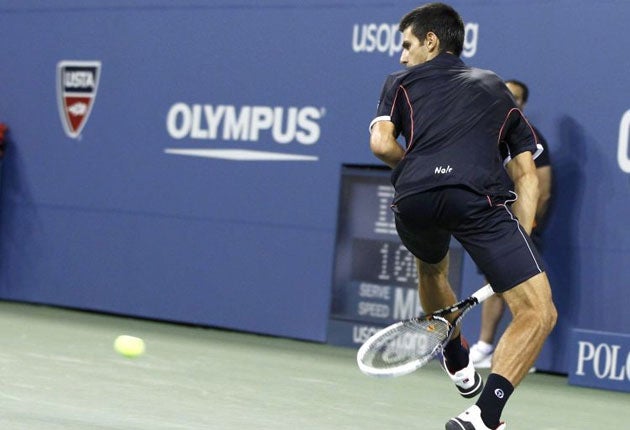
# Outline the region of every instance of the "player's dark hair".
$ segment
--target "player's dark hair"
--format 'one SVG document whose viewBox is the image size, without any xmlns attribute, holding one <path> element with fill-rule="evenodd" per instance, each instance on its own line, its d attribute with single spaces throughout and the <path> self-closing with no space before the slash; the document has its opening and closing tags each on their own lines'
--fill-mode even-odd
<svg viewBox="0 0 630 430">
<path fill-rule="evenodd" d="M 504 82 L 507 84 L 509 83 L 521 87 L 523 93 L 522 95 L 523 103 L 524 105 L 527 101 L 529 96 L 529 90 L 526 84 L 521 81 L 513 79 L 511 79 Z"/>
<path fill-rule="evenodd" d="M 399 28 L 401 32 L 405 31 L 408 27 L 412 26 L 412 32 L 421 42 L 425 38 L 428 32 L 434 32 L 440 41 L 440 52 L 448 51 L 458 56 L 460 55 L 463 49 L 464 37 L 464 24 L 462 19 L 458 13 L 450 6 L 442 3 L 429 3 L 413 10 L 404 16 L 400 21 Z"/>
</svg>

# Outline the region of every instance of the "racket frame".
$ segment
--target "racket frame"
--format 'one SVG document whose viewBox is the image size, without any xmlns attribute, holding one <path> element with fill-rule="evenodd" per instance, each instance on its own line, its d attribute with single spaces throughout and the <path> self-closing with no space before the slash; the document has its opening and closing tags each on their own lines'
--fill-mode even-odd
<svg viewBox="0 0 630 430">
<path fill-rule="evenodd" d="M 425 365 L 437 355 L 451 339 L 455 329 L 461 322 L 465 314 L 478 304 L 495 294 L 489 283 L 474 292 L 471 296 L 452 305 L 429 314 L 424 314 L 417 317 L 395 323 L 388 326 L 380 330 L 369 338 L 359 349 L 357 353 L 357 363 L 360 370 L 366 375 L 378 377 L 395 377 L 409 374 Z M 373 343 L 385 334 L 411 321 L 427 320 L 428 319 L 439 320 L 445 322 L 448 326 L 448 333 L 446 339 L 436 346 L 432 352 L 416 359 L 395 367 L 387 368 L 375 368 L 364 363 L 363 358 Z M 450 323 L 445 316 L 459 311 L 459 315 Z"/>
</svg>

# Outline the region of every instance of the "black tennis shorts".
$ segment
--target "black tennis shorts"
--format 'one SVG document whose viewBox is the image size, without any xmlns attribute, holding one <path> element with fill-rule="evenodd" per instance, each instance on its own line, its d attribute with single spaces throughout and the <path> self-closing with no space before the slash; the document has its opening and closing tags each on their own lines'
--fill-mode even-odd
<svg viewBox="0 0 630 430">
<path fill-rule="evenodd" d="M 543 262 L 531 239 L 522 228 L 508 206 L 516 198 L 493 198 L 481 195 L 463 187 L 443 187 L 408 196 L 391 206 L 395 214 L 397 231 L 403 243 L 413 255 L 424 262 L 434 264 L 442 260 L 448 252 L 451 236 L 455 237 L 467 251 L 483 273 L 495 292 L 503 292 L 544 271 Z"/>
</svg>

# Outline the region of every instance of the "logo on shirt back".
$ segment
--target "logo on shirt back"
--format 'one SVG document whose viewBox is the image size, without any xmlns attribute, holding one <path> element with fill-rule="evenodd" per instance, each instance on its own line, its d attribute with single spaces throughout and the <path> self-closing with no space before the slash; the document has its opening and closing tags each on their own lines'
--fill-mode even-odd
<svg viewBox="0 0 630 430">
<path fill-rule="evenodd" d="M 447 167 L 439 166 L 438 165 L 435 169 L 434 174 L 439 175 L 447 174 L 452 172 L 453 170 L 453 168 L 449 165 L 445 166 Z"/>
</svg>

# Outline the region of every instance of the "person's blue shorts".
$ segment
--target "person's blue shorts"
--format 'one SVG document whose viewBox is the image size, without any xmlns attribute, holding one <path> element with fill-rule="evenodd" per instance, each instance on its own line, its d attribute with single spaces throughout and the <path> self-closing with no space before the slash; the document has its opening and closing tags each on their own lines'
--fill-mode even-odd
<svg viewBox="0 0 630 430">
<path fill-rule="evenodd" d="M 451 236 L 455 237 L 467 251 L 483 273 L 495 292 L 503 292 L 544 271 L 542 259 L 532 241 L 511 212 L 509 205 L 515 198 L 495 198 L 481 195 L 462 187 L 444 187 L 406 196 L 391 207 L 395 213 L 396 227 L 402 242 L 413 255 L 424 262 L 434 264 L 442 260 L 448 252 Z"/>
</svg>

